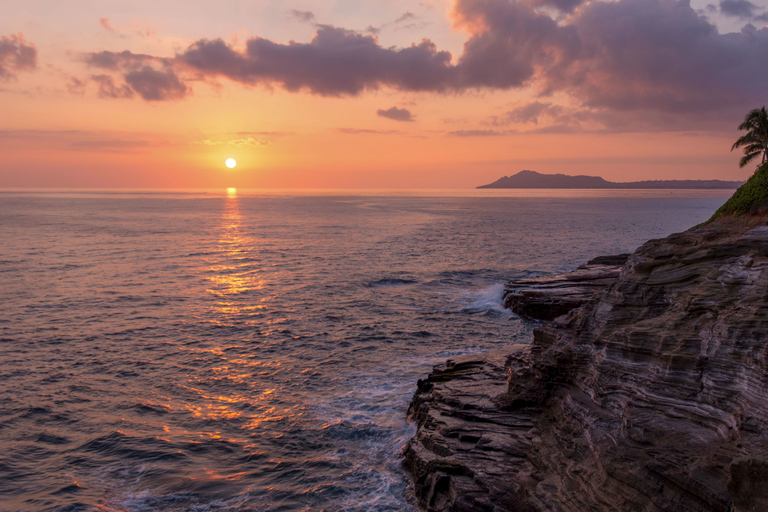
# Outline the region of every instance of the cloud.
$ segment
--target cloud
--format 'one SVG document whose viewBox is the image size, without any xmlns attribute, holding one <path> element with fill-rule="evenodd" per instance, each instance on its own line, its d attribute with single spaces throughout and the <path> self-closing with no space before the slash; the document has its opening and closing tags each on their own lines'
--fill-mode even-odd
<svg viewBox="0 0 768 512">
<path fill-rule="evenodd" d="M 244 138 L 226 141 L 213 140 L 209 139 L 205 139 L 191 142 L 195 145 L 208 146 L 215 146 L 228 145 L 240 148 L 260 148 L 268 145 L 272 142 L 268 140 L 258 140 L 248 137 L 250 138 Z"/>
<path fill-rule="evenodd" d="M 0 36 L 0 80 L 10 80 L 16 78 L 17 72 L 34 70 L 37 66 L 37 51 L 35 46 L 27 43 L 22 33 L 18 33 L 7 36 Z"/>
<path fill-rule="evenodd" d="M 296 19 L 302 22 L 307 23 L 314 24 L 316 21 L 316 17 L 314 13 L 310 11 L 302 11 L 294 9 L 290 11 L 291 16 Z"/>
<path fill-rule="evenodd" d="M 227 142 L 227 144 L 241 148 L 257 148 L 264 147 L 270 144 L 270 141 L 266 140 L 256 140 L 252 138 L 245 138 L 243 139 L 231 140 Z"/>
<path fill-rule="evenodd" d="M 245 52 L 239 52 L 220 39 L 198 41 L 178 56 L 178 60 L 194 71 L 212 77 L 222 76 L 247 85 L 278 85 L 291 92 L 305 91 L 324 96 L 349 96 L 386 86 L 407 91 L 425 91 L 444 90 L 447 85 L 447 76 L 451 73 L 449 52 L 438 51 L 433 43 L 425 40 L 406 48 L 398 49 L 381 47 L 373 36 L 328 26 L 321 26 L 310 43 L 279 44 L 259 37 L 247 40 Z"/>
<path fill-rule="evenodd" d="M 172 70 L 162 71 L 154 69 L 148 65 L 141 68 L 141 69 L 129 72 L 124 75 L 126 83 L 144 99 L 148 101 L 159 101 L 177 99 L 182 99 L 188 94 L 189 89 L 176 75 Z"/>
<path fill-rule="evenodd" d="M 112 25 L 110 19 L 106 17 L 103 17 L 99 19 L 99 24 L 106 30 L 112 32 L 116 32 L 115 28 Z"/>
<path fill-rule="evenodd" d="M 414 120 L 410 111 L 406 109 L 402 109 L 395 107 L 385 110 L 381 109 L 377 110 L 377 116 L 382 117 L 397 121 L 406 122 L 410 122 L 414 121 Z"/>
<path fill-rule="evenodd" d="M 585 2 L 585 0 L 536 0 L 533 2 L 537 5 L 553 7 L 565 13 L 571 13 L 579 6 Z"/>
<path fill-rule="evenodd" d="M 388 135 L 398 134 L 403 133 L 397 130 L 378 130 L 368 129 L 346 128 L 338 128 L 337 131 L 344 134 L 356 135 L 357 134 L 365 134 Z"/>
<path fill-rule="evenodd" d="M 449 132 L 449 135 L 461 137 L 487 137 L 502 136 L 514 133 L 514 131 L 510 131 L 504 130 L 505 131 L 493 130 L 459 130 Z"/>
<path fill-rule="evenodd" d="M 117 82 L 113 76 L 104 74 L 91 76 L 99 85 L 99 96 L 106 98 L 130 98 L 135 93 L 147 101 L 156 101 L 177 100 L 185 98 L 192 91 L 176 73 L 173 59 L 160 58 L 144 54 L 135 54 L 129 51 L 117 52 L 103 51 L 86 55 L 85 62 L 91 66 L 118 73 L 121 77 L 121 81 Z"/>
<path fill-rule="evenodd" d="M 131 98 L 135 92 L 126 84 L 116 84 L 113 78 L 109 75 L 102 74 L 100 75 L 92 75 L 91 80 L 97 84 L 99 88 L 99 96 L 103 98 L 111 98 L 115 99 L 122 98 Z"/>
<path fill-rule="evenodd" d="M 103 17 L 99 19 L 99 25 L 106 30 L 122 38 L 132 35 L 136 35 L 146 39 L 157 34 L 157 28 L 150 26 L 143 26 L 135 21 L 122 25 L 114 25 L 110 19 L 111 18 Z"/>
<path fill-rule="evenodd" d="M 122 152 L 130 150 L 144 148 L 152 145 L 147 141 L 139 140 L 102 139 L 104 140 L 95 140 L 75 141 L 70 144 L 71 148 L 77 150 L 81 150 L 97 152 Z"/>
<path fill-rule="evenodd" d="M 747 0 L 721 0 L 719 5 L 721 13 L 727 16 L 743 18 L 752 18 L 756 13 L 758 7 Z"/>
<path fill-rule="evenodd" d="M 393 21 L 385 23 L 377 27 L 372 25 L 369 25 L 364 32 L 370 33 L 376 35 L 380 34 L 385 28 L 391 27 L 412 29 L 413 28 L 418 28 L 420 25 L 414 22 L 420 18 L 410 11 L 406 11 L 406 12 Z M 406 24 L 404 25 L 405 22 L 411 22 Z M 427 24 L 423 24 L 420 26 L 424 26 Z"/>
<path fill-rule="evenodd" d="M 519 123 L 529 123 L 538 124 L 539 118 L 545 115 L 553 116 L 561 114 L 562 108 L 548 103 L 544 103 L 536 101 L 509 111 L 503 117 L 494 119 L 494 124 L 499 125 L 506 125 L 514 122 Z"/>
<path fill-rule="evenodd" d="M 69 79 L 66 85 L 67 89 L 70 94 L 75 95 L 81 96 L 85 94 L 87 82 L 76 77 L 72 76 Z"/>
<path fill-rule="evenodd" d="M 239 132 L 235 132 L 236 135 L 248 135 L 271 136 L 276 137 L 281 136 L 294 135 L 294 132 L 263 131 L 241 131 Z"/>
<path fill-rule="evenodd" d="M 720 112 L 725 119 L 765 101 L 765 85 L 768 81 L 768 28 L 747 27 L 740 33 L 722 33 L 685 0 L 624 0 L 579 2 L 575 0 L 453 0 L 450 16 L 454 28 L 468 33 L 460 56 L 439 49 L 427 39 L 403 48 L 382 46 L 375 36 L 320 24 L 312 41 L 282 44 L 259 37 L 248 39 L 242 50 L 219 39 L 200 39 L 171 59 L 124 52 L 101 52 L 88 55 L 88 64 L 110 71 L 116 78 L 116 86 L 123 84 L 146 100 L 178 99 L 189 96 L 188 81 L 228 79 L 247 86 L 280 87 L 291 92 L 304 92 L 324 96 L 353 96 L 383 88 L 409 92 L 460 93 L 470 90 L 503 90 L 528 87 L 543 97 L 559 92 L 588 112 L 627 112 L 625 123 L 633 123 L 635 118 L 669 120 L 680 115 L 688 124 L 710 112 Z M 725 10 L 756 13 L 742 0 L 721 0 Z M 534 111 L 515 113 L 521 118 L 539 119 Z M 559 14 L 541 6 L 558 8 Z"/>
<path fill-rule="evenodd" d="M 544 68 L 545 91 L 562 90 L 583 101 L 586 106 L 622 110 L 651 109 L 668 112 L 691 113 L 731 106 L 743 107 L 760 101 L 764 95 L 764 84 L 768 77 L 768 69 L 760 65 L 768 56 L 768 29 L 748 34 L 719 34 L 716 28 L 692 9 L 688 3 L 671 0 L 623 0 L 616 2 L 592 2 L 581 7 L 571 25 L 578 33 L 579 51 L 574 53 L 554 47 L 555 61 Z"/>
<path fill-rule="evenodd" d="M 87 152 L 96 153 L 128 153 L 154 147 L 171 146 L 176 144 L 168 141 L 156 134 L 73 130 L 0 130 L 0 145 L 11 144 L 15 146 L 24 145 L 29 145 L 50 150 Z"/>
</svg>

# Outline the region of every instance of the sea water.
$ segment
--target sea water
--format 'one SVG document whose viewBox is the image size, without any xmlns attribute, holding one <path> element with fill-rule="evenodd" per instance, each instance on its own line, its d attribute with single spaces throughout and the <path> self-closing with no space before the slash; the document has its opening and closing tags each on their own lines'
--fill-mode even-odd
<svg viewBox="0 0 768 512">
<path fill-rule="evenodd" d="M 519 192 L 411 193 L 228 192 L 0 192 L 0 511 L 291 511 L 295 510 L 398 511 L 413 509 L 409 480 L 401 465 L 401 449 L 415 430 L 405 415 L 417 381 L 445 358 L 530 341 L 533 324 L 500 307 L 504 282 L 514 278 L 575 268 L 594 256 L 632 251 L 645 240 L 683 230 L 707 219 L 726 198 L 722 193 Z"/>
</svg>

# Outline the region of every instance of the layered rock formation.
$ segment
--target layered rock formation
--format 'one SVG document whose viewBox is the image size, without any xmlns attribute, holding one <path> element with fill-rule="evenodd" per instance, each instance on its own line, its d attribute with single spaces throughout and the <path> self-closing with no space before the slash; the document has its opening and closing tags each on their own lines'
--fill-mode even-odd
<svg viewBox="0 0 768 512">
<path fill-rule="evenodd" d="M 768 511 L 768 232 L 765 217 L 734 221 L 726 219 L 641 246 L 629 259 L 615 282 L 582 306 L 536 329 L 531 345 L 511 347 L 506 353 L 453 360 L 439 367 L 420 385 L 409 411 L 419 430 L 405 449 L 405 465 L 413 473 L 418 503 L 428 510 L 591 511 Z"/>
<path fill-rule="evenodd" d="M 629 253 L 617 255 L 597 257 L 571 272 L 516 279 L 506 285 L 503 297 L 504 306 L 521 316 L 541 320 L 552 320 L 587 302 L 597 292 L 614 283 L 619 276 L 621 269 L 629 257 Z"/>
</svg>

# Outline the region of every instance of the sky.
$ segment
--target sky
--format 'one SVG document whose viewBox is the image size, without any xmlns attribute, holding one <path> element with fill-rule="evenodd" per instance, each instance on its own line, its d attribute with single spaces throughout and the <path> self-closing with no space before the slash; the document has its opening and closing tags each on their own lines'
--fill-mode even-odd
<svg viewBox="0 0 768 512">
<path fill-rule="evenodd" d="M 546 173 L 589 174 L 615 181 L 666 179 L 746 179 L 754 169 L 738 167 L 738 153 L 729 151 L 747 111 L 768 103 L 768 0 L 387 0 L 4 0 L 0 28 L 0 188 L 472 188 L 525 169 Z M 224 166 L 227 157 L 238 161 L 234 170 Z"/>
</svg>

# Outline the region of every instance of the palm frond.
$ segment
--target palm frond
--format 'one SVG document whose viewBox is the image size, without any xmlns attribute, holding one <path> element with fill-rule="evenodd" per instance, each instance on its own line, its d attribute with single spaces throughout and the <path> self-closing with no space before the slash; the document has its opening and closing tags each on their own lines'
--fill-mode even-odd
<svg viewBox="0 0 768 512">
<path fill-rule="evenodd" d="M 744 156 L 740 159 L 739 166 L 743 167 L 760 155 L 764 162 L 768 156 L 768 113 L 765 106 L 747 112 L 743 123 L 739 125 L 738 129 L 747 132 L 736 140 L 732 146 L 731 151 L 737 148 L 743 148 Z"/>
<path fill-rule="evenodd" d="M 746 166 L 749 162 L 753 160 L 757 157 L 761 155 L 761 152 L 755 152 L 747 154 L 741 158 L 739 162 L 739 166 L 742 167 Z"/>
</svg>

